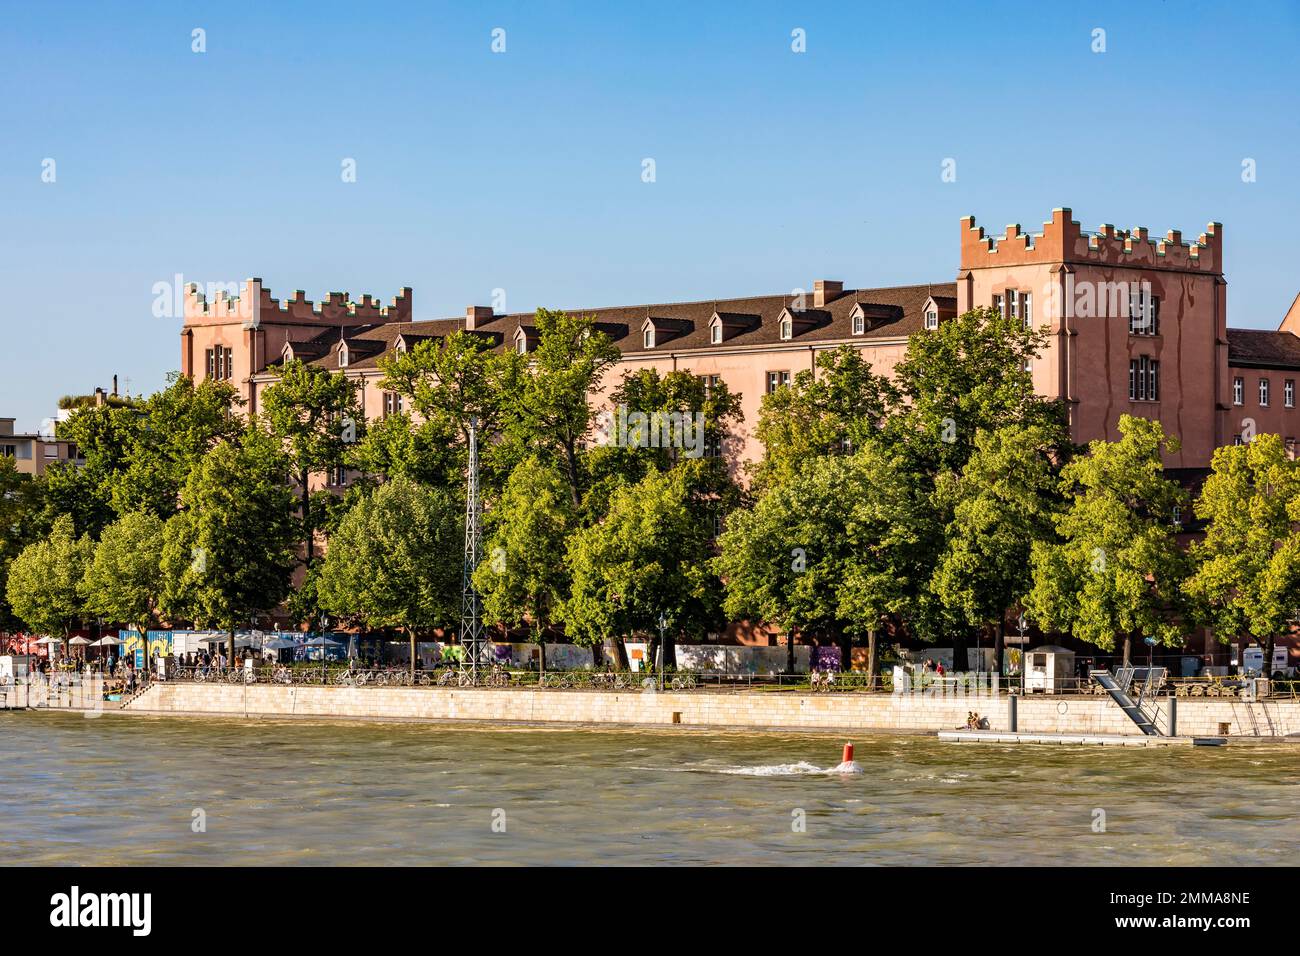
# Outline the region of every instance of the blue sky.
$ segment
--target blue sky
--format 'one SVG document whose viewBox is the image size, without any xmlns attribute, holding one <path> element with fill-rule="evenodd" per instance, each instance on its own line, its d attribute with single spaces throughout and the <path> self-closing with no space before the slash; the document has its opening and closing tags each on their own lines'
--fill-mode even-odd
<svg viewBox="0 0 1300 956">
<path fill-rule="evenodd" d="M 178 275 L 207 284 L 258 276 L 279 296 L 301 287 L 316 301 L 331 289 L 389 297 L 410 284 L 418 319 L 457 314 L 504 288 L 510 311 L 786 292 L 824 276 L 863 286 L 951 280 L 957 267 L 959 217 L 969 213 L 994 231 L 1015 220 L 1036 231 L 1054 206 L 1069 205 L 1087 230 L 1103 222 L 1197 235 L 1211 219 L 1224 222 L 1231 324 L 1273 328 L 1300 288 L 1300 3 L 817 3 L 250 3 L 3 3 L 0 37 L 0 282 L 0 412 L 34 427 L 63 394 L 108 385 L 115 372 L 136 392 L 155 390 L 179 363 L 179 320 L 153 317 L 154 284 Z M 957 182 L 941 182 L 943 159 L 957 160 Z M 192 29 L 206 30 L 206 53 L 191 52 Z M 1256 160 L 1257 182 L 1242 183 L 1242 159 Z M 793 29 L 806 30 L 806 53 L 791 52 Z M 491 52 L 493 29 L 505 29 L 506 52 Z M 342 161 L 356 160 L 356 183 L 342 182 Z M 1094 28 L 1106 30 L 1106 52 L 1092 52 Z M 44 159 L 55 159 L 56 182 L 41 182 Z M 655 160 L 656 182 L 642 182 L 643 159 Z"/>
</svg>

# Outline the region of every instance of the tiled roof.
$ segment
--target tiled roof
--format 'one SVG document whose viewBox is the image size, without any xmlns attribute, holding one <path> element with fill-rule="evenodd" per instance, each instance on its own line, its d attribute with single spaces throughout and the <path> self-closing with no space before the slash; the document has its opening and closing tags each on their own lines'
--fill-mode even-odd
<svg viewBox="0 0 1300 956">
<path fill-rule="evenodd" d="M 784 294 L 733 299 L 567 310 L 571 314 L 592 317 L 598 329 L 607 333 L 624 353 L 649 354 L 744 347 L 903 338 L 923 328 L 923 306 L 932 295 L 943 310 L 956 310 L 956 286 L 955 282 L 841 291 L 822 307 L 813 308 L 811 292 L 804 295 L 804 311 L 795 310 L 795 296 Z M 465 319 L 438 319 L 327 331 L 315 337 L 307 347 L 323 344 L 326 349 L 311 364 L 337 371 L 337 349 L 340 333 L 345 335 L 351 351 L 350 370 L 376 369 L 378 358 L 393 348 L 399 333 L 425 338 L 443 336 L 465 326 Z M 535 337 L 533 313 L 512 313 L 476 320 L 474 333 L 492 335 L 494 348 L 513 342 L 518 328 Z M 715 312 L 728 324 L 730 333 L 721 345 L 710 345 L 709 326 Z M 873 316 L 863 335 L 852 335 L 851 313 L 859 303 Z M 779 317 L 788 307 L 797 319 L 791 341 L 780 340 Z M 655 322 L 657 347 L 649 350 L 643 349 L 641 329 L 648 318 Z"/>
<path fill-rule="evenodd" d="M 1229 366 L 1300 369 L 1300 336 L 1284 331 L 1251 330 L 1228 328 Z"/>
</svg>

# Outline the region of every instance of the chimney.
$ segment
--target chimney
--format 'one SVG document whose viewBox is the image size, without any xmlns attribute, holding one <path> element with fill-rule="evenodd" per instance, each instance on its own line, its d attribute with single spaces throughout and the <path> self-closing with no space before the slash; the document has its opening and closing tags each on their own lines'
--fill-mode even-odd
<svg viewBox="0 0 1300 956">
<path fill-rule="evenodd" d="M 115 399 L 118 395 L 118 378 L 117 374 L 113 374 L 113 385 L 112 394 Z"/>
<path fill-rule="evenodd" d="M 96 407 L 103 407 L 106 403 L 106 396 L 103 388 L 96 386 L 94 393 L 95 403 Z"/>
<path fill-rule="evenodd" d="M 814 281 L 814 290 L 813 303 L 815 308 L 824 308 L 828 301 L 838 296 L 843 290 L 843 281 L 819 279 Z"/>
<path fill-rule="evenodd" d="M 483 306 L 468 306 L 466 310 L 466 321 L 465 328 L 468 330 L 475 330 L 478 322 L 490 320 L 494 315 L 493 307 Z"/>
</svg>

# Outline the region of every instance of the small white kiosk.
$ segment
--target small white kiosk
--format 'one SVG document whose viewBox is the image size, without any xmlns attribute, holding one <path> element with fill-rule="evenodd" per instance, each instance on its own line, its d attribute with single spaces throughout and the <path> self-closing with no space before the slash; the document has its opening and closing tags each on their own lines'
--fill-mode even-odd
<svg viewBox="0 0 1300 956">
<path fill-rule="evenodd" d="M 1075 652 L 1064 647 L 1053 645 L 1045 645 L 1025 651 L 1024 655 L 1023 678 L 1023 688 L 1025 693 L 1039 692 L 1052 694 L 1071 689 L 1075 675 Z"/>
</svg>

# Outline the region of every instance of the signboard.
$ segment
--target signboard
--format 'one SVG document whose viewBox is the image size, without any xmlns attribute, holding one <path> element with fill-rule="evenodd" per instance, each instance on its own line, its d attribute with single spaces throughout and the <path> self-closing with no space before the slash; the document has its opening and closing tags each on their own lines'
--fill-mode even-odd
<svg viewBox="0 0 1300 956">
<path fill-rule="evenodd" d="M 145 660 L 145 654 L 143 646 L 137 646 L 134 650 L 134 666 L 137 670 L 141 670 L 144 668 Z"/>
</svg>

